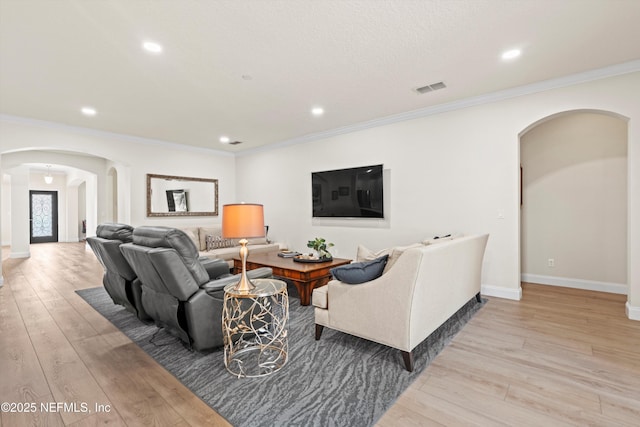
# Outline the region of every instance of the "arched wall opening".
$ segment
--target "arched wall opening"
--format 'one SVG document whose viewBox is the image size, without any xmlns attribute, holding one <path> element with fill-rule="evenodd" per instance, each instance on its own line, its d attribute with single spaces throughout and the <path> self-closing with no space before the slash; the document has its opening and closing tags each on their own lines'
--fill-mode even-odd
<svg viewBox="0 0 640 427">
<path fill-rule="evenodd" d="M 23 203 L 11 203 L 12 194 L 26 194 L 31 186 L 42 181 L 43 172 L 39 171 L 43 164 L 52 164 L 54 184 L 64 197 L 58 208 L 61 232 L 59 241 L 81 241 L 88 235 L 94 235 L 101 214 L 111 221 L 112 212 L 117 212 L 117 204 L 113 207 L 113 199 L 118 197 L 116 164 L 107 159 L 70 151 L 39 149 L 24 149 L 2 153 L 0 160 L 3 172 L 2 203 L 3 213 L 10 209 L 10 215 L 3 215 L 2 226 L 2 242 L 11 246 L 10 257 L 29 257 L 28 212 Z"/>
<path fill-rule="evenodd" d="M 520 135 L 521 191 L 520 227 L 521 281 L 625 294 L 628 293 L 627 261 L 628 257 L 627 235 L 628 197 L 628 119 L 615 113 L 598 110 L 573 110 L 551 115 L 528 126 Z"/>
</svg>

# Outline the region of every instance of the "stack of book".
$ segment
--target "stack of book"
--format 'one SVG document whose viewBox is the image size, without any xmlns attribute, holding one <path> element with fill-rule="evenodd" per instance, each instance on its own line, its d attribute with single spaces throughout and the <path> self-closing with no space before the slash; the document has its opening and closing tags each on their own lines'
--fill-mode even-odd
<svg viewBox="0 0 640 427">
<path fill-rule="evenodd" d="M 284 258 L 292 258 L 301 254 L 298 252 L 294 251 L 282 250 L 284 251 L 280 251 L 277 255 Z"/>
</svg>

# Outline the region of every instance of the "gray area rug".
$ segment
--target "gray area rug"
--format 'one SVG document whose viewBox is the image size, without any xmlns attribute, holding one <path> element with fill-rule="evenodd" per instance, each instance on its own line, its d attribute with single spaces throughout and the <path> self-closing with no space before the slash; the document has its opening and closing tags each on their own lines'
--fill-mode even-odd
<svg viewBox="0 0 640 427">
<path fill-rule="evenodd" d="M 222 350 L 207 354 L 190 351 L 179 340 L 153 325 L 146 325 L 120 306 L 114 304 L 104 289 L 100 287 L 76 291 L 79 295 L 217 412 L 235 426 L 372 426 L 393 404 L 399 396 L 420 374 L 452 338 L 485 303 L 478 304 L 474 298 L 431 335 L 414 350 L 415 366 L 413 373 L 405 371 L 400 351 L 326 328 L 319 341 L 315 341 L 313 308 L 300 306 L 298 299 L 290 297 L 289 360 L 281 370 L 267 377 L 238 379 L 225 370 Z"/>
</svg>

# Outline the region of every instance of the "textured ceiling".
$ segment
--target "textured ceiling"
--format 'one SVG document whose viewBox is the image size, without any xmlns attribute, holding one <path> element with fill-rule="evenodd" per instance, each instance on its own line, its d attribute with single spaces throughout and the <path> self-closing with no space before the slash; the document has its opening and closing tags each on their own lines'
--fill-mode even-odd
<svg viewBox="0 0 640 427">
<path fill-rule="evenodd" d="M 239 151 L 279 142 L 295 140 L 342 127 L 506 89 L 640 59 L 640 0 L 471 0 L 443 1 L 418 0 L 312 1 L 218 1 L 109 0 L 103 1 L 0 0 L 0 113 L 116 133 L 219 150 Z M 141 49 L 141 42 L 151 39 L 164 45 L 164 53 L 152 56 Z M 445 82 L 448 88 L 420 96 L 413 89 L 441 81 Z M 500 59 L 501 52 L 510 48 L 522 48 L 522 57 L 509 63 Z M 235 147 L 218 143 L 221 134 L 245 142 Z M 97 108 L 98 115 L 87 118 L 78 112 L 85 104 Z M 318 104 L 327 110 L 323 117 L 313 117 L 308 111 Z"/>
</svg>

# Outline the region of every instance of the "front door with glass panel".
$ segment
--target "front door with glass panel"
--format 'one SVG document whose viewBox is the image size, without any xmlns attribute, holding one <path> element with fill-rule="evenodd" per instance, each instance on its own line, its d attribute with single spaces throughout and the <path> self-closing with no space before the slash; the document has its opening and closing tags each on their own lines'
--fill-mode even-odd
<svg viewBox="0 0 640 427">
<path fill-rule="evenodd" d="M 30 243 L 58 242 L 57 196 L 57 191 L 42 191 L 30 190 Z"/>
</svg>

